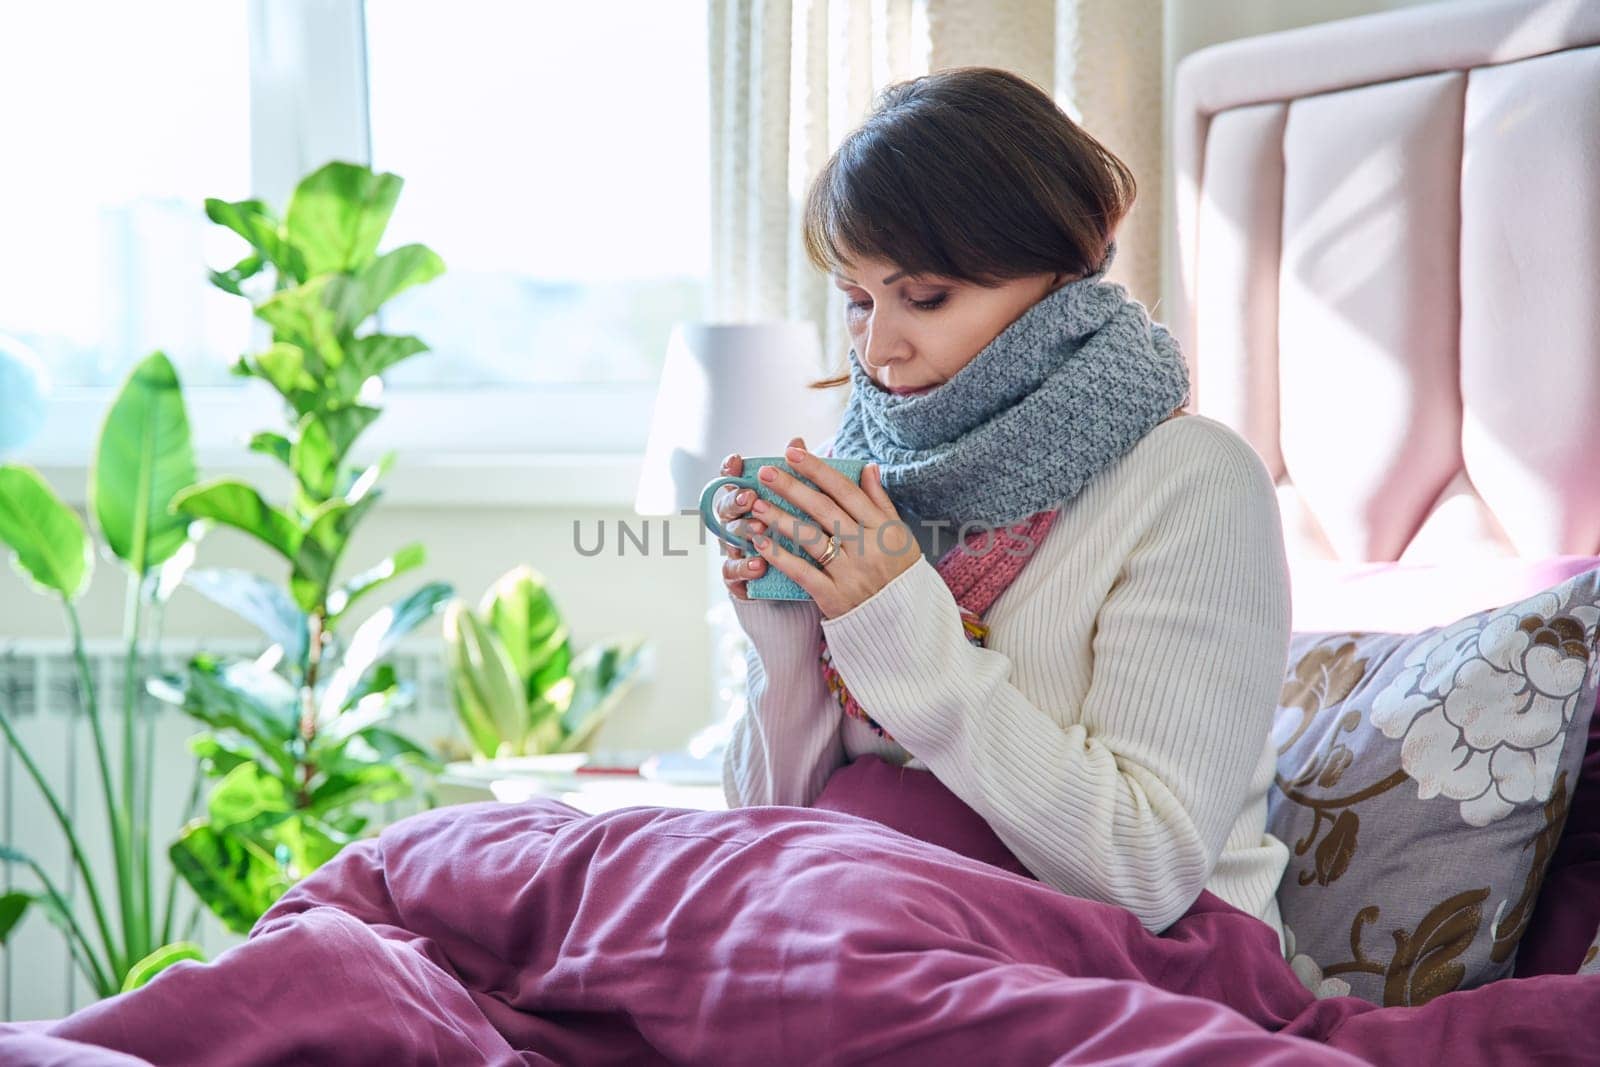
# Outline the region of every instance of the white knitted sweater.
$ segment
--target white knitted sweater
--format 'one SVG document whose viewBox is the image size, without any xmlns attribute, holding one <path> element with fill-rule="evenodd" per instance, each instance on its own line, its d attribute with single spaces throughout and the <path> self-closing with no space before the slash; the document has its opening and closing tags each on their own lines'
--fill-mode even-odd
<svg viewBox="0 0 1600 1067">
<path fill-rule="evenodd" d="M 1289 581 L 1276 496 L 1268 472 L 1248 443 L 1220 422 L 1193 414 L 1162 422 L 1069 502 L 1016 580 L 989 608 L 986 648 L 965 638 L 954 596 L 926 556 L 856 608 L 828 621 L 811 601 L 733 601 L 750 643 L 747 712 L 735 725 L 722 772 L 729 805 L 811 804 L 834 769 L 865 753 L 928 770 L 983 818 L 1030 872 L 1063 892 L 1126 906 L 1156 933 L 1184 914 L 1203 888 L 1266 922 L 1284 939 L 1274 891 L 1290 857 L 1286 845 L 1266 832 L 1266 797 L 1276 762 L 1269 734 L 1286 664 L 1290 629 Z M 889 742 L 843 712 L 825 686 L 818 660 L 823 633 L 836 666 L 857 701 L 898 740 Z"/>
</svg>

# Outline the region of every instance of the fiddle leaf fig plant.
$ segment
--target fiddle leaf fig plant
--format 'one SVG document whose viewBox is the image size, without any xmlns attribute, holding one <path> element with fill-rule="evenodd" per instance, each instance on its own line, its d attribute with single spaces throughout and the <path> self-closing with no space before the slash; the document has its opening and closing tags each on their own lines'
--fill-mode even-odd
<svg viewBox="0 0 1600 1067">
<path fill-rule="evenodd" d="M 580 751 L 637 680 L 650 649 L 642 636 L 630 635 L 591 645 L 575 657 L 571 651 L 569 631 L 540 573 L 524 564 L 505 574 L 486 592 L 476 612 L 458 598 L 446 607 L 443 628 L 453 701 L 477 758 L 488 759 Z"/>
<path fill-rule="evenodd" d="M 240 478 L 222 478 L 177 493 L 173 513 L 236 529 L 281 557 L 287 573 L 283 588 L 261 576 L 238 570 L 195 571 L 188 585 L 261 628 L 271 645 L 254 660 L 229 662 L 208 655 L 191 658 L 185 673 L 153 681 L 150 689 L 210 728 L 192 746 L 211 785 L 203 816 L 190 822 L 169 849 L 174 866 L 228 928 L 245 933 L 287 887 L 325 862 L 366 828 L 370 806 L 409 795 L 415 786 L 402 767 L 436 765 L 431 756 L 386 724 L 413 694 L 386 658 L 402 638 L 433 617 L 453 593 L 449 584 L 430 582 L 369 615 L 345 639 L 343 626 L 356 607 L 426 560 L 422 544 L 410 543 L 350 574 L 343 565 L 352 536 L 383 495 L 378 485 L 394 459 L 391 451 L 369 464 L 355 461 L 357 440 L 382 414 L 383 373 L 428 347 L 416 337 L 361 330 L 390 297 L 439 276 L 445 265 L 434 252 L 419 243 L 377 252 L 404 182 L 398 176 L 334 161 L 303 178 L 281 218 L 261 200 L 205 201 L 208 218 L 242 236 L 250 250 L 230 268 L 210 274 L 215 286 L 247 299 L 271 331 L 269 344 L 235 361 L 233 373 L 266 383 L 281 399 L 284 425 L 254 433 L 248 447 L 275 460 L 290 477 L 289 500 L 280 500 Z"/>
</svg>

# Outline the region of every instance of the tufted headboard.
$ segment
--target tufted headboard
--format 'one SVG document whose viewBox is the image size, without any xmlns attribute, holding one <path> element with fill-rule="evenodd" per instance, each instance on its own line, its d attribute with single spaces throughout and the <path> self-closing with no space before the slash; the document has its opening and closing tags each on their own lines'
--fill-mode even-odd
<svg viewBox="0 0 1600 1067">
<path fill-rule="evenodd" d="M 1454 0 L 1215 45 L 1179 63 L 1174 90 L 1175 299 L 1167 319 L 1190 359 L 1194 410 L 1233 426 L 1253 444 L 1277 482 L 1290 560 L 1435 561 L 1600 553 L 1600 0 Z"/>
</svg>

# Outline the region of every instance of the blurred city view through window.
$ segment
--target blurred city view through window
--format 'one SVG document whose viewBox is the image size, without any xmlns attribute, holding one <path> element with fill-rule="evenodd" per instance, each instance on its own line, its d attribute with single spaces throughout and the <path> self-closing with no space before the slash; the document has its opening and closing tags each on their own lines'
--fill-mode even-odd
<svg viewBox="0 0 1600 1067">
<path fill-rule="evenodd" d="M 446 9 L 418 0 L 368 0 L 365 6 L 371 164 L 407 180 L 383 247 L 421 241 L 445 258 L 447 274 L 393 300 L 384 312 L 384 331 L 419 335 L 434 349 L 390 373 L 393 388 L 440 388 L 655 381 L 672 322 L 703 316 L 709 256 L 709 147 L 705 10 L 703 0 L 674 0 L 633 7 L 625 20 L 604 6 L 459 2 Z M 204 217 L 203 198 L 245 199 L 251 190 L 249 4 L 180 0 L 153 6 L 60 2 L 6 6 L 0 19 L 0 142 L 11 148 L 0 206 L 0 332 L 17 338 L 43 356 L 58 386 L 114 386 L 138 358 L 159 347 L 174 359 L 186 385 L 235 385 L 227 366 L 260 340 L 245 301 L 214 289 L 205 276 L 244 255 L 243 241 Z"/>
</svg>

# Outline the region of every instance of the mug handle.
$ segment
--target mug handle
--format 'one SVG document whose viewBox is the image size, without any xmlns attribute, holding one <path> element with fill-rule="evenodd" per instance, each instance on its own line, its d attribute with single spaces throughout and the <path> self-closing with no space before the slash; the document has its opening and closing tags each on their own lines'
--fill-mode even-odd
<svg viewBox="0 0 1600 1067">
<path fill-rule="evenodd" d="M 700 497 L 699 510 L 703 522 L 712 533 L 725 543 L 741 549 L 750 556 L 758 556 L 759 553 L 753 543 L 728 531 L 715 516 L 712 497 L 723 485 L 732 484 L 758 491 L 758 483 L 753 476 L 719 476 L 705 486 Z"/>
</svg>

